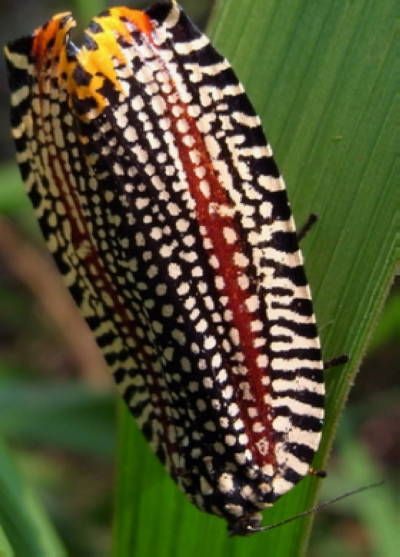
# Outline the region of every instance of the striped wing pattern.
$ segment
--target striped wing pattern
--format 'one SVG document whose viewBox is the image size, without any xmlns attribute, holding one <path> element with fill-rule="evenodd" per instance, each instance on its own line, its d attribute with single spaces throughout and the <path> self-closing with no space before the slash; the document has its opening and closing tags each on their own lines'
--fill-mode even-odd
<svg viewBox="0 0 400 557">
<path fill-rule="evenodd" d="M 93 20 L 79 51 L 68 37 L 74 22 L 69 13 L 56 16 L 33 34 L 11 43 L 6 50 L 10 80 L 13 130 L 22 176 L 48 245 L 70 291 L 93 332 L 123 396 L 157 456 L 186 495 L 200 509 L 226 518 L 231 533 L 248 534 L 260 528 L 260 512 L 307 475 L 321 436 L 324 391 L 320 347 L 306 278 L 285 188 L 255 112 L 231 68 L 175 3 L 162 3 L 142 12 L 113 8 Z"/>
</svg>

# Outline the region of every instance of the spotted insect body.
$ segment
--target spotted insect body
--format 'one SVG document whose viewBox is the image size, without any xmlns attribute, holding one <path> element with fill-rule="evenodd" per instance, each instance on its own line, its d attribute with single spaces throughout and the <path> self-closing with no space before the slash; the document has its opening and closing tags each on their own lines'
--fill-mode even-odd
<svg viewBox="0 0 400 557">
<path fill-rule="evenodd" d="M 188 498 L 201 510 L 226 518 L 231 533 L 245 535 L 260 529 L 260 513 L 307 475 L 321 438 L 324 392 L 320 347 L 306 278 L 285 188 L 255 112 L 231 68 L 174 2 L 156 4 L 143 12 L 114 7 L 93 20 L 79 51 L 68 37 L 74 22 L 69 14 L 60 14 L 30 36 L 11 43 L 6 50 L 10 79 L 13 130 L 21 172 L 45 238 L 66 283 L 95 336 L 120 390 L 154 452 Z"/>
</svg>

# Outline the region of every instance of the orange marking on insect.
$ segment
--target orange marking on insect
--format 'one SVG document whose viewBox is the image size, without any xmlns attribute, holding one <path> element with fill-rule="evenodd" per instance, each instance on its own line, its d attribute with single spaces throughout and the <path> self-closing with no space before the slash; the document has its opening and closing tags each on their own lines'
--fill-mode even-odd
<svg viewBox="0 0 400 557">
<path fill-rule="evenodd" d="M 102 32 L 93 32 L 89 29 L 85 32 L 98 46 L 98 50 L 93 50 L 83 47 L 77 56 L 77 61 L 92 78 L 89 84 L 85 86 L 74 83 L 72 79 L 68 79 L 67 88 L 69 93 L 81 100 L 88 98 L 95 98 L 97 106 L 97 112 L 101 113 L 107 105 L 107 101 L 99 92 L 106 79 L 110 80 L 120 93 L 125 94 L 114 67 L 115 60 L 124 65 L 128 64 L 126 58 L 118 42 L 118 37 L 123 37 L 127 43 L 133 43 L 132 35 L 125 22 L 121 18 L 127 19 L 137 28 L 139 32 L 147 36 L 151 41 L 151 33 L 153 29 L 153 24 L 148 16 L 143 12 L 126 8 L 115 8 L 109 10 L 109 15 L 96 17 L 94 21 L 101 27 Z M 75 68 L 74 64 L 69 64 L 67 71 L 70 78 Z M 83 115 L 81 119 L 87 119 Z"/>
<path fill-rule="evenodd" d="M 72 25 L 67 25 L 61 29 L 60 26 L 61 20 L 65 17 L 70 15 L 69 11 L 57 15 L 52 18 L 45 27 L 42 27 L 36 30 L 34 34 L 35 35 L 32 47 L 32 52 L 38 62 L 43 62 L 49 52 L 49 44 L 53 39 L 55 42 L 51 50 L 54 58 L 57 54 L 59 54 L 63 38 L 70 28 L 75 24 L 71 18 Z"/>
<path fill-rule="evenodd" d="M 75 27 L 75 22 L 68 11 L 55 16 L 49 21 L 45 27 L 40 28 L 35 31 L 32 46 L 32 55 L 35 61 L 37 77 L 41 93 L 43 93 L 43 87 L 47 81 L 43 76 L 47 73 L 53 76 L 58 76 L 58 81 L 60 86 L 60 74 L 65 64 L 64 60 L 66 59 L 65 48 L 66 38 L 71 28 Z M 69 19 L 61 28 L 61 21 L 69 15 Z M 50 59 L 50 67 L 46 68 L 44 63 Z M 47 84 L 52 85 L 48 79 Z M 49 45 L 53 40 L 53 46 Z M 59 68 L 56 68 L 57 64 L 59 64 Z"/>
<path fill-rule="evenodd" d="M 113 28 L 129 41 L 132 41 L 131 33 L 127 28 L 125 22 L 121 21 L 121 18 L 125 18 L 134 24 L 141 33 L 145 34 L 150 38 L 152 32 L 154 28 L 154 25 L 148 15 L 144 12 L 123 7 L 113 8 L 109 10 L 111 15 Z"/>
</svg>

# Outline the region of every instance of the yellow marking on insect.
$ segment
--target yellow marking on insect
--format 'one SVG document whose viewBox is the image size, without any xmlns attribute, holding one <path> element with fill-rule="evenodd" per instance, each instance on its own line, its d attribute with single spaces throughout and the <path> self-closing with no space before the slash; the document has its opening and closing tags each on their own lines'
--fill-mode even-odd
<svg viewBox="0 0 400 557">
<path fill-rule="evenodd" d="M 99 91 L 103 86 L 105 79 L 109 79 L 120 93 L 125 95 L 123 88 L 118 80 L 115 68 L 115 60 L 122 64 L 127 64 L 126 58 L 117 39 L 122 36 L 127 42 L 132 42 L 132 37 L 125 22 L 121 20 L 121 17 L 128 19 L 143 34 L 147 35 L 151 41 L 151 33 L 153 29 L 153 25 L 150 19 L 145 13 L 127 8 L 109 9 L 110 16 L 95 17 L 94 21 L 102 28 L 102 32 L 94 32 L 89 29 L 86 33 L 97 45 L 99 49 L 93 50 L 83 47 L 76 57 L 76 62 L 66 60 L 66 53 L 64 48 L 60 60 L 60 70 L 67 72 L 67 92 L 80 100 L 94 97 L 97 107 L 96 111 L 100 114 L 109 103 Z M 92 77 L 88 85 L 78 84 L 71 78 L 78 62 Z M 88 118 L 83 114 L 82 119 L 86 120 Z"/>
</svg>

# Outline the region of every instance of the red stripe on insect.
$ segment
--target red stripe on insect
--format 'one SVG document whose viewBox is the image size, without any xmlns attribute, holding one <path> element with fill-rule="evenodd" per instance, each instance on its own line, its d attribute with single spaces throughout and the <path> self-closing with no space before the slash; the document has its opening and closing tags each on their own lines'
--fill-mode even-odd
<svg viewBox="0 0 400 557">
<path fill-rule="evenodd" d="M 242 273 L 235 262 L 237 254 L 242 254 L 242 247 L 239 241 L 229 242 L 221 232 L 225 228 L 232 230 L 238 239 L 240 235 L 235 219 L 230 215 L 222 214 L 226 208 L 230 209 L 231 204 L 216 174 L 202 136 L 193 118 L 189 115 L 185 103 L 177 102 L 182 111 L 181 118 L 185 119 L 189 127 L 187 134 L 194 139 L 194 144 L 189 147 L 182 140 L 182 135 L 178 130 L 178 118 L 174 117 L 173 105 L 170 105 L 167 94 L 164 99 L 169 108 L 169 112 L 180 158 L 187 177 L 190 191 L 196 203 L 199 227 L 204 227 L 212 245 L 208 252 L 216 257 L 219 264 L 218 272 L 222 276 L 224 284 L 220 292 L 228 298 L 227 308 L 233 313 L 232 325 L 238 330 L 241 348 L 244 355 L 244 368 L 247 372 L 242 375 L 234 372 L 227 361 L 226 368 L 230 375 L 230 380 L 234 386 L 237 399 L 249 441 L 248 446 L 256 463 L 260 466 L 275 462 L 270 414 L 264 398 L 268 395 L 268 388 L 261 383 L 267 372 L 257 364 L 257 360 L 262 354 L 255 346 L 256 337 L 250 326 L 256 316 L 247 309 L 246 302 L 251 295 L 249 291 L 240 287 L 237 277 Z M 209 198 L 201 192 L 200 181 L 195 172 L 196 166 L 205 168 L 204 180 L 209 184 Z M 190 154 L 196 150 L 200 153 L 200 165 L 195 165 L 192 161 Z M 244 381 L 249 384 L 249 393 L 244 393 L 240 385 Z M 261 431 L 253 431 L 256 423 L 262 423 Z M 256 408 L 256 416 L 251 416 L 250 408 Z M 175 84 L 171 81 L 171 87 L 176 88 Z M 223 212 L 217 211 L 220 206 Z"/>
</svg>

